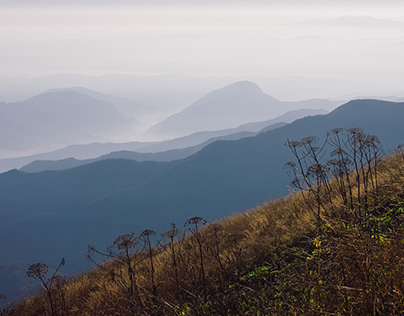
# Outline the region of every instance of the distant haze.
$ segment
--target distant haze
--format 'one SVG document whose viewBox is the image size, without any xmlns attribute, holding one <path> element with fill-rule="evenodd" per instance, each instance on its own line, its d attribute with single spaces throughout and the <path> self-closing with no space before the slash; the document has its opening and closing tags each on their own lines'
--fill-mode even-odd
<svg viewBox="0 0 404 316">
<path fill-rule="evenodd" d="M 404 96 L 404 1 L 353 0 L 349 1 L 314 0 L 300 1 L 250 0 L 163 1 L 123 0 L 118 1 L 98 0 L 13 0 L 0 1 L 0 158 L 12 158 L 41 153 L 71 145 L 93 142 L 123 142 L 163 140 L 200 131 L 234 128 L 239 124 L 271 119 L 291 109 L 331 109 L 345 101 L 359 97 L 400 101 Z M 266 102 L 260 102 L 244 93 L 241 99 L 236 92 L 226 103 L 220 98 L 214 102 L 205 102 L 208 94 L 239 81 L 249 81 L 259 86 L 266 99 L 273 99 L 271 113 L 260 114 Z M 38 97 L 50 89 L 80 93 L 74 104 L 64 95 L 63 100 Z M 290 103 L 310 99 L 327 99 L 322 101 L 300 103 L 294 108 Z M 179 114 L 193 104 L 198 106 Z M 41 100 L 41 104 L 31 104 L 33 100 Z M 192 128 L 186 129 L 186 122 Z"/>
<path fill-rule="evenodd" d="M 317 97 L 328 98 L 345 98 L 357 95 L 403 95 L 404 69 L 404 1 L 327 1 L 322 0 L 300 1 L 178 1 L 89 1 L 34 1 L 20 0 L 16 1 L 2 1 L 0 5 L 0 52 L 1 86 L 17 78 L 35 77 L 59 73 L 71 73 L 97 75 L 120 73 L 139 75 L 151 75 L 172 74 L 199 77 L 230 77 L 222 85 L 239 80 L 251 80 L 260 85 L 267 93 L 281 100 L 297 100 Z M 3 98 L 0 94 L 0 101 L 20 101 Z"/>
</svg>

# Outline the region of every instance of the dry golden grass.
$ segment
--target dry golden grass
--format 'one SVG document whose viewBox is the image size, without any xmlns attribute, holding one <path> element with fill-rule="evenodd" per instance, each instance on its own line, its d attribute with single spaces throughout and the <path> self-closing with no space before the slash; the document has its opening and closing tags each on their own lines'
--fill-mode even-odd
<svg viewBox="0 0 404 316">
<path fill-rule="evenodd" d="M 61 290 L 64 296 L 65 308 L 59 303 L 58 315 L 235 315 L 282 314 L 303 315 L 332 314 L 333 310 L 339 310 L 340 314 L 353 315 L 363 307 L 366 311 L 363 315 L 378 315 L 386 312 L 399 315 L 404 310 L 403 295 L 404 269 L 404 241 L 398 229 L 384 233 L 387 242 L 383 242 L 362 229 L 355 226 L 359 223 L 355 212 L 349 211 L 337 193 L 332 194 L 332 204 L 323 205 L 321 228 L 312 210 L 316 199 L 307 193 L 292 193 L 284 198 L 270 201 L 254 209 L 225 218 L 215 223 L 205 225 L 201 230 L 176 241 L 172 249 L 167 245 L 154 250 L 155 283 L 158 295 L 152 295 L 151 268 L 147 255 L 137 267 L 136 280 L 138 298 L 132 301 L 136 306 L 130 310 L 131 301 L 122 290 L 122 286 L 111 280 L 111 271 L 122 276 L 122 282 L 128 282 L 129 275 L 112 261 L 106 262 L 103 266 L 69 281 Z M 385 159 L 379 166 L 378 175 L 379 189 L 369 197 L 371 208 L 383 212 L 404 199 L 404 155 L 398 152 Z M 49 315 L 45 295 L 37 295 L 16 307 L 10 315 Z M 389 302 L 381 301 L 393 295 Z M 360 203 L 354 195 L 355 205 Z"/>
</svg>

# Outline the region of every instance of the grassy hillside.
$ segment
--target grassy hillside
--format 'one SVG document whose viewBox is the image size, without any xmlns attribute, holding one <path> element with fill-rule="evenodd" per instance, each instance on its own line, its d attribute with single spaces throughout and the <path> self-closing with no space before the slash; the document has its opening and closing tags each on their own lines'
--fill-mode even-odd
<svg viewBox="0 0 404 316">
<path fill-rule="evenodd" d="M 43 261 L 53 267 L 62 256 L 66 258 L 65 273 L 74 273 L 91 266 L 86 259 L 86 252 L 89 242 L 101 247 L 122 233 L 134 231 L 139 234 L 145 227 L 161 232 L 169 228 L 172 222 L 182 225 L 188 218 L 198 215 L 211 222 L 243 210 L 249 209 L 266 201 L 287 194 L 290 180 L 282 166 L 294 157 L 284 144 L 287 139 L 295 139 L 307 135 L 323 137 L 327 130 L 336 127 L 362 127 L 366 132 L 378 135 L 386 151 L 394 149 L 402 140 L 404 129 L 401 119 L 404 115 L 404 104 L 372 100 L 358 100 L 349 103 L 326 115 L 304 118 L 282 127 L 255 136 L 234 141 L 220 141 L 209 145 L 197 153 L 183 160 L 167 163 L 116 161 L 112 159 L 68 170 L 28 174 L 14 170 L 0 175 L 0 215 L 4 224 L 0 230 L 0 239 L 4 241 L 0 246 L 0 266 L 22 261 L 27 263 Z M 4 288 L 0 277 L 0 292 Z"/>
<path fill-rule="evenodd" d="M 200 217 L 192 217 L 184 226 L 174 227 L 161 235 L 159 244 L 153 231 L 145 231 L 139 235 L 123 234 L 105 249 L 89 246 L 89 256 L 99 263 L 92 271 L 69 280 L 51 277 L 52 285 L 49 291 L 33 297 L 8 312 L 9 315 L 51 315 L 50 296 L 54 315 L 320 315 L 399 315 L 404 313 L 404 162 L 404 152 L 399 150 L 387 158 L 372 160 L 358 168 L 353 166 L 362 159 L 356 158 L 349 163 L 351 172 L 343 173 L 334 164 L 333 177 L 312 182 L 313 174 L 301 169 L 297 171 L 300 181 L 308 181 L 302 190 L 284 198 L 268 202 L 254 209 L 208 224 Z M 307 140 L 296 145 L 301 149 L 311 143 Z M 47 280 L 45 270 L 36 275 Z"/>
</svg>

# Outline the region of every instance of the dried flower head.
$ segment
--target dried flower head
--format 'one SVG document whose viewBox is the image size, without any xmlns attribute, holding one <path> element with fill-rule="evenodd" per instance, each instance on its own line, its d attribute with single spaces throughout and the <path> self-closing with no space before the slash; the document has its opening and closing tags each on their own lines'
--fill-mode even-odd
<svg viewBox="0 0 404 316">
<path fill-rule="evenodd" d="M 135 247 L 138 242 L 136 237 L 134 237 L 134 233 L 129 233 L 131 234 L 124 234 L 119 236 L 113 243 L 114 246 L 121 250 L 122 249 L 127 249 Z"/>
<path fill-rule="evenodd" d="M 171 225 L 172 229 L 169 230 L 161 234 L 161 236 L 166 238 L 173 239 L 181 232 L 181 230 L 176 228 L 175 224 L 173 222 Z"/>
<path fill-rule="evenodd" d="M 49 270 L 47 265 L 42 263 L 37 263 L 29 266 L 28 269 L 27 273 L 28 277 L 31 277 L 35 279 L 37 278 L 41 279 L 48 273 L 48 269 Z"/>
<path fill-rule="evenodd" d="M 330 132 L 334 134 L 338 134 L 344 130 L 343 128 L 334 128 L 333 130 L 332 128 Z"/>
<path fill-rule="evenodd" d="M 289 141 L 289 139 L 287 143 L 285 143 L 285 146 L 287 146 L 291 148 L 294 148 L 302 146 L 302 142 L 300 141 L 294 141 L 296 140 Z"/>
<path fill-rule="evenodd" d="M 301 141 L 301 143 L 305 145 L 306 144 L 311 144 L 316 142 L 320 139 L 318 137 L 314 136 L 306 136 L 308 137 L 304 137 Z"/>
<path fill-rule="evenodd" d="M 152 235 L 156 235 L 156 232 L 152 230 L 148 229 L 146 230 L 144 230 L 141 234 L 141 235 L 139 236 L 144 237 Z"/>
<path fill-rule="evenodd" d="M 199 217 L 195 216 L 197 217 L 193 217 L 186 221 L 188 222 L 185 223 L 193 225 L 197 224 L 202 221 L 203 224 L 207 223 L 206 222 L 203 218 Z"/>
</svg>

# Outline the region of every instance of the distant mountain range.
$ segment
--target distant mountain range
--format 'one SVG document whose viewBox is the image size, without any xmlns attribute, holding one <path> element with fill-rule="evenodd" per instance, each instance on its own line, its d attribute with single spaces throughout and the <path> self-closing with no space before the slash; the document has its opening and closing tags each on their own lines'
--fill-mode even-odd
<svg viewBox="0 0 404 316">
<path fill-rule="evenodd" d="M 36 160 L 59 160 L 74 157 L 78 159 L 88 159 L 97 157 L 115 151 L 127 150 L 136 151 L 142 148 L 154 144 L 151 142 L 128 142 L 124 143 L 100 143 L 80 144 L 72 145 L 53 151 L 32 155 L 14 158 L 10 158 L 0 159 L 0 173 L 13 169 L 17 169 Z"/>
<path fill-rule="evenodd" d="M 212 92 L 174 116 L 166 118 L 167 109 L 144 105 L 138 102 L 97 92 L 81 87 L 58 89 L 52 89 L 21 102 L 9 103 L 0 103 L 0 158 L 21 157 L 53 150 L 75 144 L 84 144 L 94 142 L 126 142 L 139 139 L 159 141 L 187 136 L 196 132 L 215 131 L 237 127 L 243 124 L 273 119 L 291 110 L 302 109 L 331 109 L 342 103 L 325 100 L 311 100 L 299 102 L 281 102 L 265 94 L 256 84 L 249 82 L 237 82 L 233 84 Z M 157 121 L 161 122 L 142 134 L 148 128 Z M 0 167 L 0 172 L 5 169 Z"/>
<path fill-rule="evenodd" d="M 286 102 L 280 101 L 266 94 L 254 83 L 247 81 L 241 81 L 211 92 L 183 110 L 173 115 L 153 126 L 144 133 L 149 137 L 160 137 L 160 135 L 164 135 L 169 138 L 180 137 L 193 133 L 203 131 L 210 131 L 228 128 L 233 128 L 246 123 L 272 119 L 289 111 L 305 108 L 308 109 L 322 109 L 329 110 L 333 109 L 342 103 L 341 101 L 317 100 L 309 100 L 298 102 Z"/>
<path fill-rule="evenodd" d="M 0 265 L 9 265 L 15 262 L 44 262 L 54 266 L 62 256 L 66 258 L 65 272 L 77 271 L 86 267 L 86 252 L 88 243 L 102 247 L 122 233 L 134 232 L 138 233 L 147 228 L 161 232 L 170 228 L 170 223 L 182 224 L 187 219 L 193 216 L 200 216 L 212 220 L 253 207 L 270 198 L 274 198 L 288 193 L 287 185 L 291 182 L 282 166 L 293 158 L 284 144 L 287 139 L 300 139 L 306 136 L 324 136 L 327 131 L 336 127 L 361 127 L 368 133 L 378 135 L 386 152 L 404 142 L 404 126 L 401 121 L 404 116 L 404 104 L 373 100 L 356 100 L 345 104 L 328 114 L 308 117 L 297 120 L 290 124 L 254 136 L 231 141 L 217 141 L 185 159 L 168 162 L 139 162 L 122 159 L 108 159 L 62 171 L 48 171 L 31 174 L 15 170 L 0 174 L 0 215 L 2 222 L 0 232 L 1 246 Z M 7 285 L 0 281 L 0 291 Z"/>
<path fill-rule="evenodd" d="M 174 149 L 166 151 L 153 153 L 142 153 L 130 151 L 120 151 L 101 156 L 95 159 L 79 160 L 71 158 L 55 161 L 35 161 L 19 169 L 21 171 L 31 173 L 36 172 L 40 172 L 48 170 L 63 170 L 76 167 L 103 160 L 110 159 L 126 159 L 140 161 L 158 161 L 156 162 L 179 160 L 188 157 L 202 149 L 204 147 L 218 140 L 235 140 L 246 137 L 252 137 L 260 132 L 251 132 L 245 131 L 223 136 L 215 137 L 206 141 L 201 144 L 185 148 L 178 149 Z M 280 122 L 266 127 L 265 130 L 271 130 L 286 125 L 286 123 Z"/>
<path fill-rule="evenodd" d="M 170 161 L 185 158 L 197 152 L 207 145 L 219 140 L 235 140 L 246 137 L 251 137 L 261 132 L 277 128 L 302 117 L 328 113 L 324 110 L 308 110 L 303 109 L 288 112 L 280 117 L 267 121 L 244 124 L 236 128 L 209 132 L 201 132 L 177 139 L 148 146 L 139 149 L 139 152 L 127 151 L 128 150 L 112 152 L 94 159 L 78 160 L 71 157 L 57 161 L 37 160 L 23 166 L 20 170 L 26 172 L 39 172 L 47 170 L 62 170 L 106 159 L 129 159 L 139 161 Z M 183 146 L 189 145 L 188 148 Z"/>
<path fill-rule="evenodd" d="M 37 95 L 48 89 L 63 89 L 67 87 L 85 87 L 94 91 L 101 91 L 106 94 L 136 101 L 138 103 L 156 108 L 165 116 L 175 113 L 182 109 L 212 90 L 238 80 L 231 78 L 199 78 L 186 76 L 172 75 L 131 75 L 123 74 L 93 75 L 83 75 L 68 73 L 60 73 L 41 77 L 19 78 L 4 78 L 0 77 L 0 94 L 4 101 L 13 102 L 28 98 L 34 95 Z"/>
<path fill-rule="evenodd" d="M 137 160 L 153 160 L 157 161 L 178 159 L 183 158 L 197 151 L 213 141 L 220 137 L 232 134 L 231 139 L 236 139 L 247 136 L 253 136 L 251 134 L 271 125 L 283 122 L 289 123 L 299 118 L 311 115 L 322 114 L 327 114 L 326 110 L 314 110 L 303 109 L 288 112 L 274 119 L 261 122 L 254 122 L 242 125 L 236 128 L 216 131 L 204 132 L 199 132 L 183 137 L 161 142 L 138 142 L 116 143 L 93 143 L 86 145 L 74 145 L 52 152 L 17 158 L 0 159 L 0 173 L 16 168 L 18 169 L 37 160 L 42 161 L 34 164 L 37 166 L 42 165 L 39 169 L 35 167 L 35 171 L 44 170 L 53 170 L 57 166 L 52 162 L 45 162 L 43 161 L 65 160 L 60 164 L 68 166 L 77 166 L 82 164 L 75 160 L 91 160 L 95 161 L 98 157 L 107 155 L 113 152 L 122 151 L 129 152 L 135 152 L 147 155 L 132 155 Z M 125 152 L 121 158 L 129 158 L 128 154 Z M 162 155 L 151 155 L 163 151 Z M 23 170 L 33 172 L 32 168 Z"/>
<path fill-rule="evenodd" d="M 116 139 L 120 135 L 126 134 L 131 130 L 135 131 L 140 127 L 140 123 L 133 118 L 121 112 L 114 105 L 75 91 L 50 91 L 21 102 L 0 104 L 0 116 L 2 121 L 0 127 L 0 156 L 8 152 L 23 153 L 33 151 L 44 151 L 74 143 L 86 143 L 98 140 Z"/>
<path fill-rule="evenodd" d="M 136 121 L 141 124 L 146 124 L 149 120 L 153 121 L 158 114 L 159 109 L 152 106 L 145 105 L 135 101 L 102 93 L 97 92 L 86 88 L 80 87 L 70 87 L 72 88 L 58 89 L 51 89 L 47 91 L 47 93 L 74 92 L 90 97 L 101 102 L 104 102 L 113 105 L 116 109 L 125 114 L 129 116 Z"/>
</svg>

